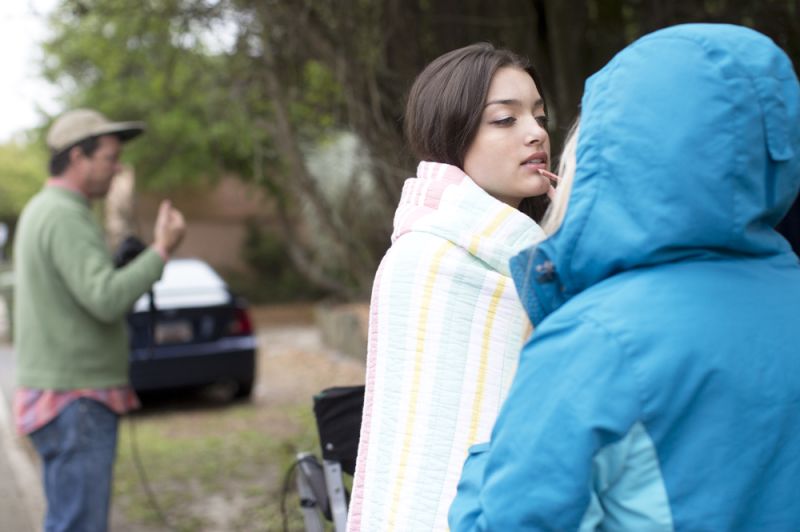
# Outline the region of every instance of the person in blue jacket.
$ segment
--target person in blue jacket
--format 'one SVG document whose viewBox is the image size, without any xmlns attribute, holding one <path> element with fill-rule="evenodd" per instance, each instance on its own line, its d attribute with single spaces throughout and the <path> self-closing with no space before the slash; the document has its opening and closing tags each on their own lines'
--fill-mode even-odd
<svg viewBox="0 0 800 532">
<path fill-rule="evenodd" d="M 800 88 L 789 58 L 770 39 L 752 30 L 732 25 L 691 24 L 656 31 L 629 46 L 586 82 L 573 175 L 565 174 L 553 208 L 560 226 L 550 238 L 512 259 L 512 274 L 536 332 L 523 350 L 514 383 L 488 442 L 471 448 L 449 516 L 450 530 L 598 530 L 779 531 L 800 530 L 800 507 L 797 503 L 800 463 L 800 265 L 788 242 L 773 229 L 789 208 L 800 187 Z"/>
</svg>

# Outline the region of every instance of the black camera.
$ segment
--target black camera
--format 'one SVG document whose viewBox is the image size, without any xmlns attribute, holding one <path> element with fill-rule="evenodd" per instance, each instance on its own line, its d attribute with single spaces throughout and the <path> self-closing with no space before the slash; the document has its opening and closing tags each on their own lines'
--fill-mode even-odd
<svg viewBox="0 0 800 532">
<path fill-rule="evenodd" d="M 129 235 L 123 239 L 113 255 L 113 262 L 116 268 L 120 268 L 126 265 L 147 248 L 146 246 L 137 236 Z"/>
</svg>

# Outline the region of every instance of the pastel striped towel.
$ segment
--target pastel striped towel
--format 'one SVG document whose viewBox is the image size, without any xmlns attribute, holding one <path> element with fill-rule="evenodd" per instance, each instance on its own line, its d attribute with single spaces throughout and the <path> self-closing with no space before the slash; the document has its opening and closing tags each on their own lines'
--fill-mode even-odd
<svg viewBox="0 0 800 532">
<path fill-rule="evenodd" d="M 371 302 L 365 402 L 358 458 L 347 530 L 370 532 L 447 530 L 446 518 L 470 444 L 487 440 L 514 373 L 523 338 L 530 329 L 509 274 L 508 260 L 519 251 L 543 239 L 545 234 L 532 219 L 490 196 L 456 166 L 426 162 L 418 166 L 418 177 L 407 179 L 394 220 L 393 244 L 380 264 L 375 280 Z"/>
</svg>

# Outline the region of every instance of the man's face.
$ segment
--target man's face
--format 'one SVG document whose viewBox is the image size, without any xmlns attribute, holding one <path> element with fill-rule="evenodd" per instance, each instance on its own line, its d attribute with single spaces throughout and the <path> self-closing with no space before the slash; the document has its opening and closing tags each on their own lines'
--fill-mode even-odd
<svg viewBox="0 0 800 532">
<path fill-rule="evenodd" d="M 81 189 L 88 198 L 97 199 L 105 197 L 109 189 L 113 176 L 121 170 L 119 159 L 122 147 L 119 139 L 112 135 L 99 137 L 99 148 L 90 156 L 81 155 Z"/>
</svg>

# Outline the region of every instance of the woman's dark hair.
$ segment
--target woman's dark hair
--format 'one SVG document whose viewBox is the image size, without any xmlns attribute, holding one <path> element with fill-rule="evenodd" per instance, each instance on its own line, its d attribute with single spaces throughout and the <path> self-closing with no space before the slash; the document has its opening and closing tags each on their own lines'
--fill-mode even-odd
<svg viewBox="0 0 800 532">
<path fill-rule="evenodd" d="M 420 160 L 450 164 L 463 169 L 466 154 L 476 135 L 479 127 L 490 85 L 495 72 L 502 67 L 516 67 L 528 73 L 544 99 L 538 75 L 527 59 L 505 49 L 498 49 L 488 43 L 477 43 L 447 53 L 434 60 L 418 75 L 410 91 L 405 112 L 404 126 L 406 138 L 412 153 Z M 548 202 L 546 195 L 523 199 L 518 209 L 538 222 L 545 212 Z"/>
<path fill-rule="evenodd" d="M 52 155 L 49 162 L 49 171 L 51 176 L 58 176 L 62 175 L 69 165 L 69 154 L 72 148 L 77 147 L 82 151 L 85 156 L 91 157 L 100 145 L 98 136 L 94 136 L 83 140 L 59 152 Z"/>
</svg>

